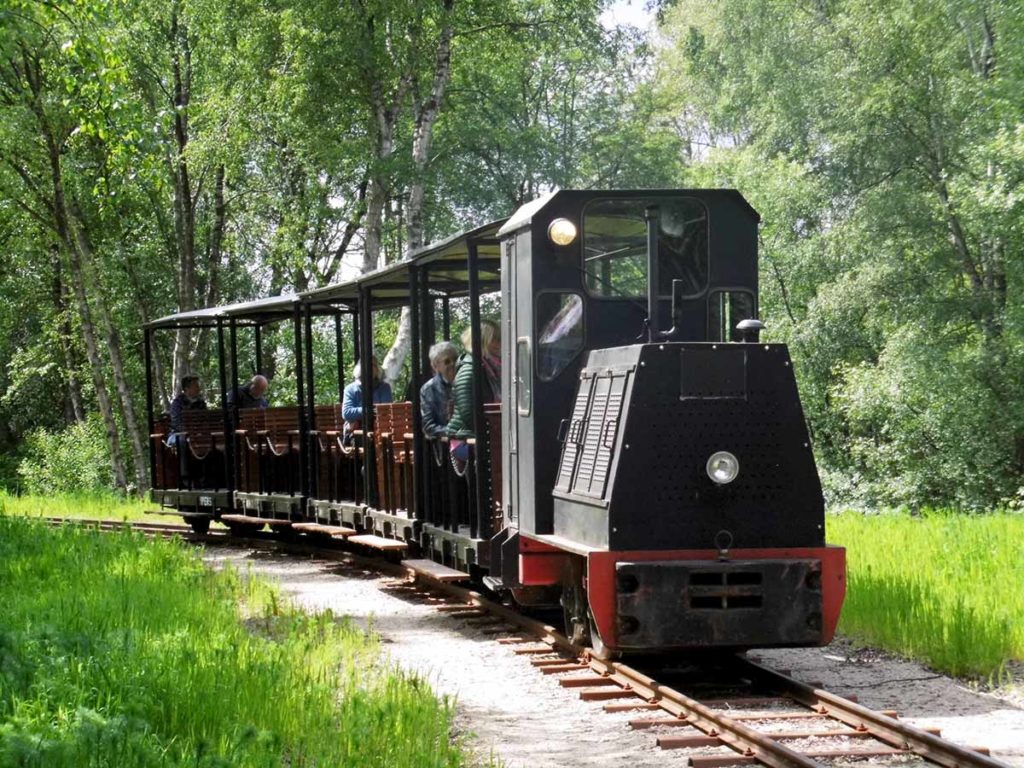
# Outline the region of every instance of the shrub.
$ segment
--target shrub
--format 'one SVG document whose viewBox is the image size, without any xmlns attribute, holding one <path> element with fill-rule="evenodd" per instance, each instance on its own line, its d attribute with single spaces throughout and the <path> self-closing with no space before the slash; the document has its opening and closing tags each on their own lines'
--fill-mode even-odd
<svg viewBox="0 0 1024 768">
<path fill-rule="evenodd" d="M 61 432 L 39 428 L 29 433 L 24 444 L 24 456 L 18 466 L 18 473 L 26 492 L 34 494 L 93 492 L 110 489 L 113 479 L 104 426 L 100 415 L 91 415 L 87 420 L 73 424 Z"/>
</svg>

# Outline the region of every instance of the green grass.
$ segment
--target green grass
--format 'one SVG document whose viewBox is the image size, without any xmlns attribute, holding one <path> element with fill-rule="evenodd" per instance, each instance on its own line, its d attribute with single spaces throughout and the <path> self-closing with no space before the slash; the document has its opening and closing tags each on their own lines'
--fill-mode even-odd
<svg viewBox="0 0 1024 768">
<path fill-rule="evenodd" d="M 112 493 L 82 494 L 60 494 L 51 496 L 35 495 L 16 495 L 0 490 L 0 514 L 34 517 L 67 517 L 93 519 L 141 521 L 170 523 L 181 522 L 179 517 L 151 514 L 158 506 L 147 500 L 120 497 Z"/>
<path fill-rule="evenodd" d="M 195 552 L 173 541 L 148 541 L 134 533 L 104 534 L 71 528 L 52 529 L 32 520 L 0 515 L 0 759 L 0 766 L 76 767 L 83 766 L 218 768 L 222 766 L 457 766 L 466 760 L 451 739 L 451 704 L 437 699 L 422 681 L 382 665 L 377 642 L 329 614 L 312 617 L 282 607 L 277 592 L 260 581 L 205 569 Z"/>
<path fill-rule="evenodd" d="M 1024 515 L 1003 513 L 980 516 L 934 512 L 918 517 L 897 513 L 866 516 L 848 511 L 828 518 L 829 541 L 847 547 L 849 577 L 847 595 L 839 630 L 851 637 L 924 661 L 936 668 L 953 674 L 1001 679 L 1007 661 L 1024 659 Z"/>
</svg>

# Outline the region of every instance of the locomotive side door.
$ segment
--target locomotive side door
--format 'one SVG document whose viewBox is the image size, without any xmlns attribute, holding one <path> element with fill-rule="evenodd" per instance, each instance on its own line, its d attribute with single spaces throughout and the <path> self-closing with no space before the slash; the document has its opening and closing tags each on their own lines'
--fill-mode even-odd
<svg viewBox="0 0 1024 768">
<path fill-rule="evenodd" d="M 503 491 L 504 506 L 503 513 L 505 526 L 518 526 L 519 498 L 519 477 L 518 408 L 520 377 L 517 336 L 518 328 L 516 249 L 516 237 L 506 238 L 501 247 L 501 258 L 503 327 L 502 331 L 504 360 L 509 361 L 504 367 L 508 379 L 502 383 L 504 392 L 502 414 L 504 450 Z"/>
</svg>

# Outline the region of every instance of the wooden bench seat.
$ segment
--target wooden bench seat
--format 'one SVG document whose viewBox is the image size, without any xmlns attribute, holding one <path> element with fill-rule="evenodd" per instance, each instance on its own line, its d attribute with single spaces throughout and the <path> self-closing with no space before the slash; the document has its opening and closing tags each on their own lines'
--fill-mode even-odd
<svg viewBox="0 0 1024 768">
<path fill-rule="evenodd" d="M 150 435 L 156 467 L 156 489 L 188 488 L 186 489 L 224 488 L 227 469 L 226 464 L 224 412 L 218 409 L 202 409 L 182 411 L 182 430 L 176 433 L 171 430 L 170 419 L 166 414 L 155 421 L 153 431 Z"/>
<path fill-rule="evenodd" d="M 300 418 L 298 408 L 293 406 L 260 409 L 256 408 L 243 409 L 238 412 L 238 422 L 235 434 L 238 472 L 238 490 L 251 493 L 296 494 L 301 488 L 299 473 L 299 455 L 301 448 Z"/>
</svg>

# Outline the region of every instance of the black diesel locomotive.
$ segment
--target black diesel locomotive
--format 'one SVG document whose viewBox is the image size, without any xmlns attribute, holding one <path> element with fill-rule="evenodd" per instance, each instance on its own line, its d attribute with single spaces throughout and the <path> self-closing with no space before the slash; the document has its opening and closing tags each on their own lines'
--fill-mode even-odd
<svg viewBox="0 0 1024 768">
<path fill-rule="evenodd" d="M 757 214 L 735 190 L 636 191 L 560 191 L 521 207 L 514 215 L 422 249 L 407 260 L 352 281 L 302 294 L 174 315 L 147 326 L 147 357 L 156 331 L 205 326 L 218 334 L 221 409 L 191 416 L 177 438 L 150 407 L 154 498 L 202 529 L 212 519 L 324 535 L 437 562 L 446 578 L 472 578 L 527 605 L 563 604 L 568 633 L 603 654 L 826 644 L 833 634 L 845 592 L 845 550 L 825 545 L 823 497 L 786 346 L 760 343 L 757 316 Z M 414 354 L 410 401 L 369 408 L 350 440 L 344 437 L 338 403 L 318 404 L 313 351 L 314 324 L 334 319 L 339 392 L 344 380 L 344 331 L 351 331 L 355 350 L 371 350 L 375 312 L 410 307 Z M 451 300 L 468 300 L 473 336 L 476 404 L 470 458 L 464 476 L 452 469 L 446 439 L 427 440 L 420 426 L 419 385 L 431 375 L 427 351 L 434 340 L 451 337 Z M 238 411 L 222 394 L 239 383 L 239 337 L 253 341 L 252 366 L 261 371 L 264 327 L 290 323 L 298 367 L 294 406 Z M 501 290 L 502 398 L 500 405 L 483 403 L 480 345 L 481 296 Z M 363 392 L 373 391 L 368 365 L 363 371 Z"/>
</svg>

